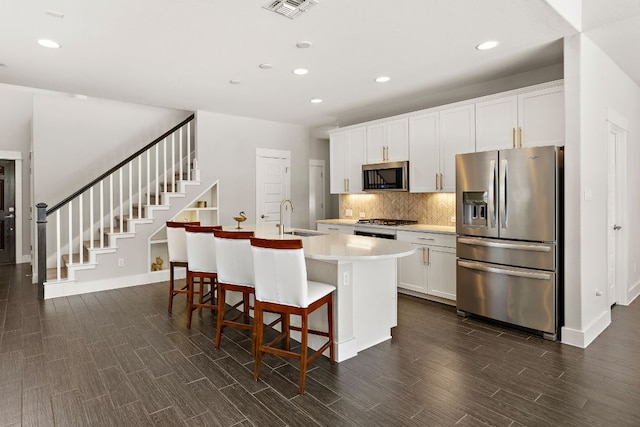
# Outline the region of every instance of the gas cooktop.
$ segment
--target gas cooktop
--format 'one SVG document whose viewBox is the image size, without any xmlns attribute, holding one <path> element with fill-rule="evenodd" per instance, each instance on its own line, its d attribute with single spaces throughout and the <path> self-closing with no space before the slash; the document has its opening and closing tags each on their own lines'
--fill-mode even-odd
<svg viewBox="0 0 640 427">
<path fill-rule="evenodd" d="M 419 221 L 415 220 L 389 219 L 374 218 L 372 219 L 361 219 L 357 221 L 357 224 L 368 224 L 379 225 L 396 226 L 413 224 L 417 224 Z"/>
</svg>

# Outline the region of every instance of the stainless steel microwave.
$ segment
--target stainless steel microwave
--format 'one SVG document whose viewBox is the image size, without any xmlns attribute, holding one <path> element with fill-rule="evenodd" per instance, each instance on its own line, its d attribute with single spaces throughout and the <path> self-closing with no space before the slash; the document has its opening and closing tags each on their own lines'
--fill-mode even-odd
<svg viewBox="0 0 640 427">
<path fill-rule="evenodd" d="M 402 161 L 400 162 L 392 162 L 373 164 L 366 164 L 362 166 L 363 180 L 363 190 L 369 192 L 392 191 L 409 191 L 408 161 Z"/>
</svg>

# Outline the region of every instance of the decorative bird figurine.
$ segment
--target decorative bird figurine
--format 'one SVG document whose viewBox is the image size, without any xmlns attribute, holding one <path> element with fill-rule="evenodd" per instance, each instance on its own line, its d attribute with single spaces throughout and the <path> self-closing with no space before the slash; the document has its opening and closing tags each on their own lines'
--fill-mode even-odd
<svg viewBox="0 0 640 427">
<path fill-rule="evenodd" d="M 232 218 L 238 223 L 237 225 L 237 229 L 241 229 L 240 224 L 242 222 L 246 221 L 246 219 L 247 219 L 244 211 L 240 211 L 239 214 L 239 216 Z"/>
</svg>

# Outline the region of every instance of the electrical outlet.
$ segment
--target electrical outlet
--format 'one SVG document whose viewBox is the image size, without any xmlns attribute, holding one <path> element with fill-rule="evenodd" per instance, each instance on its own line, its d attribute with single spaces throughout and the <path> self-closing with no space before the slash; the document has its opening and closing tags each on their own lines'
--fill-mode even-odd
<svg viewBox="0 0 640 427">
<path fill-rule="evenodd" d="M 119 267 L 123 267 L 125 264 L 124 258 L 119 258 L 118 261 L 118 265 Z"/>
<path fill-rule="evenodd" d="M 450 218 L 450 222 L 452 223 L 456 223 L 456 216 L 451 216 Z"/>
<path fill-rule="evenodd" d="M 366 213 L 364 212 L 360 212 L 359 214 L 359 218 L 364 218 L 366 217 Z"/>
<path fill-rule="evenodd" d="M 349 286 L 350 277 L 349 272 L 345 271 L 344 273 L 343 271 L 343 285 L 345 286 Z"/>
<path fill-rule="evenodd" d="M 352 217 L 353 214 L 352 209 L 345 209 L 345 216 L 348 217 Z"/>
</svg>

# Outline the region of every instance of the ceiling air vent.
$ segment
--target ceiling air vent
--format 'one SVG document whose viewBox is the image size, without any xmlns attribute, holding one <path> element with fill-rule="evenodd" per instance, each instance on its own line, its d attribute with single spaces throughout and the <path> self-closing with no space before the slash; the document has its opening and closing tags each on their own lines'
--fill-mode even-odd
<svg viewBox="0 0 640 427">
<path fill-rule="evenodd" d="M 271 2 L 264 6 L 264 8 L 285 16 L 291 19 L 295 18 L 313 6 L 319 3 L 319 0 L 276 0 Z"/>
</svg>

